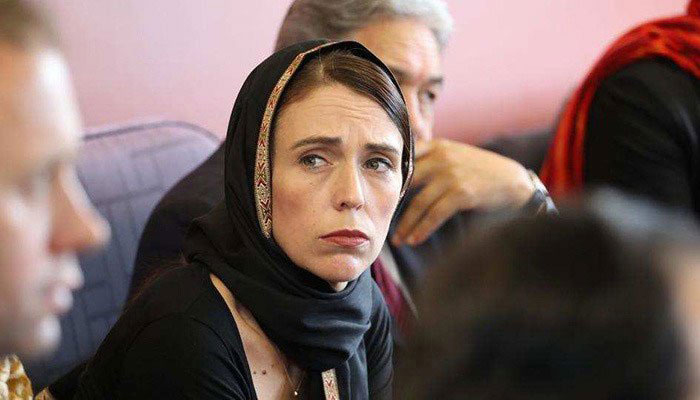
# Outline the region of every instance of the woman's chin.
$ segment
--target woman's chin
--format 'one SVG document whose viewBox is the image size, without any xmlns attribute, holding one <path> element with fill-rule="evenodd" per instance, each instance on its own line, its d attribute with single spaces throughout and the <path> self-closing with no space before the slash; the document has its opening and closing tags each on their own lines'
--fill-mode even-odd
<svg viewBox="0 0 700 400">
<path fill-rule="evenodd" d="M 334 287 L 338 284 L 342 284 L 356 279 L 368 268 L 370 263 L 360 258 L 351 256 L 335 256 L 330 260 L 326 260 L 317 264 L 317 267 L 310 271 L 320 278 L 330 283 Z"/>
<path fill-rule="evenodd" d="M 333 273 L 323 274 L 326 276 L 318 276 L 322 279 L 328 282 L 333 287 L 340 285 L 344 287 L 347 282 L 355 280 L 359 277 L 364 270 L 362 270 L 355 273 Z"/>
</svg>

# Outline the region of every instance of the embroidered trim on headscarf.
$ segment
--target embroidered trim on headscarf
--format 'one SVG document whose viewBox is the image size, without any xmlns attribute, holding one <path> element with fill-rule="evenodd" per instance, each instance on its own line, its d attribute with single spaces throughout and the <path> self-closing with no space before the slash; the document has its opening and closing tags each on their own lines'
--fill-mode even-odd
<svg viewBox="0 0 700 400">
<path fill-rule="evenodd" d="M 323 372 L 322 377 L 324 392 L 326 400 L 340 400 L 339 392 L 336 374 L 335 369 L 331 369 Z"/>
<path fill-rule="evenodd" d="M 269 147 L 269 135 L 274 114 L 280 97 L 289 80 L 297 70 L 307 54 L 315 52 L 334 43 L 327 43 L 297 55 L 276 84 L 268 100 L 260 128 L 257 147 L 254 182 L 255 186 L 254 191 L 259 222 L 264 236 L 269 239 L 271 237 L 272 223 L 271 193 Z"/>
</svg>

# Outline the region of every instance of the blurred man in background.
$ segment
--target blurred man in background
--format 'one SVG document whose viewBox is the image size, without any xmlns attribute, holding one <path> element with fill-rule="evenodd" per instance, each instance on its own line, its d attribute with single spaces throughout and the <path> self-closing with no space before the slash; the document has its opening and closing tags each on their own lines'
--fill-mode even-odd
<svg viewBox="0 0 700 400">
<path fill-rule="evenodd" d="M 83 131 L 66 64 L 58 50 L 56 37 L 47 23 L 36 12 L 20 1 L 4 0 L 0 2 L 0 398 L 13 394 L 25 399 L 21 367 L 16 357 L 5 357 L 13 352 L 25 356 L 35 356 L 48 352 L 56 346 L 60 338 L 58 315 L 68 310 L 72 304 L 71 292 L 82 284 L 82 276 L 75 255 L 77 251 L 99 245 L 108 237 L 107 225 L 90 205 L 76 176 L 74 164 Z"/>
</svg>

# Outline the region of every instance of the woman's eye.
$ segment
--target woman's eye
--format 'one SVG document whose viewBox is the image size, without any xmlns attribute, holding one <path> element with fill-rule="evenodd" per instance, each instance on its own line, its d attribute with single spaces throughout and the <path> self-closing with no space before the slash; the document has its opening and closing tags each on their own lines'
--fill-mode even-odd
<svg viewBox="0 0 700 400">
<path fill-rule="evenodd" d="M 392 169 L 393 167 L 390 161 L 382 158 L 374 158 L 366 161 L 366 167 L 373 170 L 380 172 L 384 172 Z"/>
<path fill-rule="evenodd" d="M 311 168 L 316 168 L 322 166 L 326 164 L 326 161 L 321 157 L 317 155 L 306 155 L 300 159 L 300 163 L 305 166 Z"/>
</svg>

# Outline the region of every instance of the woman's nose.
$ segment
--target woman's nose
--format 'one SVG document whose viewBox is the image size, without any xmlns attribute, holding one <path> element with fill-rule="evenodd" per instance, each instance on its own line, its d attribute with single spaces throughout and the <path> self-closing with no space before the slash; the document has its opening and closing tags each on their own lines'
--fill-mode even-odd
<svg viewBox="0 0 700 400">
<path fill-rule="evenodd" d="M 359 167 L 351 166 L 345 166 L 340 168 L 334 183 L 334 190 L 333 201 L 335 208 L 339 211 L 350 209 L 359 209 L 364 205 L 365 201 L 364 190 L 361 171 Z"/>
<path fill-rule="evenodd" d="M 101 246 L 109 239 L 110 233 L 108 224 L 91 205 L 79 181 L 73 172 L 61 173 L 56 183 L 53 222 L 53 228 L 51 240 L 51 251 L 57 254 L 64 253 L 73 253 Z"/>
</svg>

